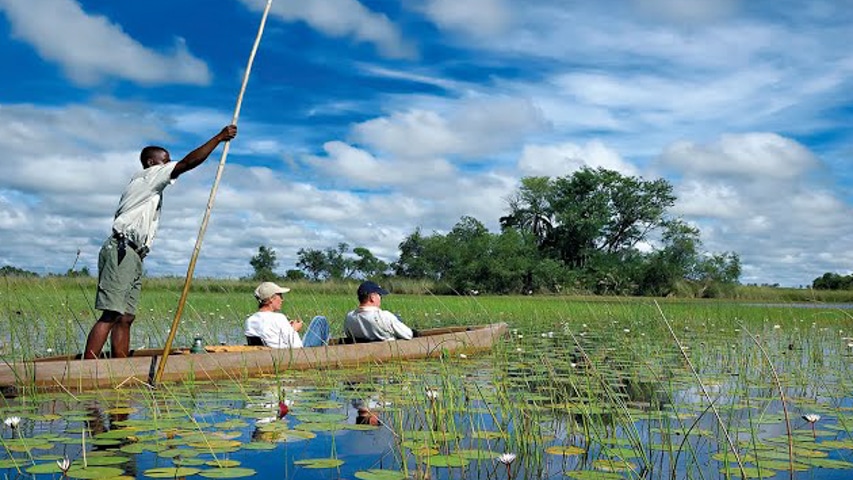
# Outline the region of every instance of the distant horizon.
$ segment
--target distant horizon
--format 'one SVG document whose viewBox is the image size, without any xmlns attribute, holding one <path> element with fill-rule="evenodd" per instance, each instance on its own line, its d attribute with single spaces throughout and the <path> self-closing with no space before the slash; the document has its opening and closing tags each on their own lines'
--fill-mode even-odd
<svg viewBox="0 0 853 480">
<path fill-rule="evenodd" d="M 804 286 L 828 271 L 848 275 L 853 264 L 853 171 L 850 167 L 853 102 L 853 10 L 840 1 L 653 0 L 584 2 L 484 0 L 456 1 L 314 0 L 310 3 L 275 0 L 257 56 L 197 267 L 197 276 L 236 278 L 250 274 L 249 260 L 261 244 L 277 250 L 282 271 L 295 267 L 298 248 L 326 249 L 341 242 L 364 247 L 386 262 L 396 258 L 398 244 L 419 225 L 426 232 L 447 232 L 463 216 L 473 216 L 495 233 L 509 197 L 525 176 L 567 176 L 585 166 L 670 182 L 678 199 L 671 213 L 700 229 L 704 252 L 737 252 L 743 268 L 741 283 Z M 123 187 L 139 168 L 138 153 L 145 144 L 163 145 L 176 161 L 229 123 L 265 0 L 223 0 L 201 9 L 187 2 L 107 2 L 92 0 L 0 0 L 0 60 L 13 67 L 4 72 L 0 119 L 8 127 L 0 142 L 7 159 L 0 163 L 0 263 L 44 274 L 68 270 L 80 249 L 79 263 L 96 273 L 98 249 L 106 237 Z M 160 228 L 144 267 L 152 275 L 185 275 L 222 149 L 166 190 Z"/>
</svg>

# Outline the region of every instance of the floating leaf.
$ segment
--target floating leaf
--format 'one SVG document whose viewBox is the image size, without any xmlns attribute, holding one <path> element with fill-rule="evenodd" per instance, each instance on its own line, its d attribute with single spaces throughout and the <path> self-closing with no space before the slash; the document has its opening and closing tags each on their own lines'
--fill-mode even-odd
<svg viewBox="0 0 853 480">
<path fill-rule="evenodd" d="M 203 471 L 197 468 L 183 467 L 163 467 L 161 468 L 154 468 L 144 471 L 142 475 L 153 478 L 172 478 L 185 477 L 198 474 Z"/>
<path fill-rule="evenodd" d="M 124 470 L 116 467 L 104 466 L 77 467 L 73 466 L 67 471 L 67 476 L 70 478 L 87 480 L 109 478 L 120 476 L 124 474 Z"/>
<path fill-rule="evenodd" d="M 573 446 L 552 446 L 545 449 L 545 452 L 549 454 L 567 456 L 583 454 L 587 451 L 581 447 Z"/>
<path fill-rule="evenodd" d="M 344 461 L 334 458 L 315 458 L 311 459 L 305 459 L 294 461 L 294 465 L 300 465 L 310 469 L 318 469 L 335 468 L 340 466 L 344 464 Z"/>
<path fill-rule="evenodd" d="M 453 468 L 464 467 L 470 462 L 470 460 L 462 456 L 450 454 L 452 455 L 435 455 L 421 458 L 421 462 L 433 467 Z"/>
<path fill-rule="evenodd" d="M 200 476 L 207 478 L 217 478 L 221 479 L 240 478 L 254 476 L 257 472 L 252 468 L 234 467 L 232 468 L 217 468 L 201 471 Z"/>
<path fill-rule="evenodd" d="M 131 458 L 112 454 L 114 455 L 96 455 L 98 456 L 91 455 L 87 457 L 87 464 L 89 467 L 96 466 L 105 466 L 118 465 L 129 462 Z M 82 467 L 84 462 L 80 459 L 75 461 L 72 465 Z"/>
<path fill-rule="evenodd" d="M 372 469 L 365 471 L 360 471 L 355 473 L 355 477 L 362 480 L 405 480 L 407 477 L 404 472 L 394 470 Z"/>
<path fill-rule="evenodd" d="M 8 458 L 0 460 L 0 469 L 4 469 L 11 468 L 11 469 L 18 468 L 22 468 L 31 465 L 31 461 L 27 459 L 23 458 Z"/>
<path fill-rule="evenodd" d="M 230 468 L 239 466 L 242 462 L 235 460 L 228 460 L 224 459 L 222 460 L 210 460 L 205 463 L 206 465 L 215 467 L 220 468 Z"/>
<path fill-rule="evenodd" d="M 590 470 L 578 470 L 566 472 L 568 477 L 578 480 L 623 480 L 625 477 L 618 473 L 600 471 Z"/>
<path fill-rule="evenodd" d="M 453 452 L 453 455 L 459 456 L 463 458 L 474 460 L 494 459 L 498 456 L 493 452 L 488 450 L 478 449 L 461 449 Z"/>
</svg>

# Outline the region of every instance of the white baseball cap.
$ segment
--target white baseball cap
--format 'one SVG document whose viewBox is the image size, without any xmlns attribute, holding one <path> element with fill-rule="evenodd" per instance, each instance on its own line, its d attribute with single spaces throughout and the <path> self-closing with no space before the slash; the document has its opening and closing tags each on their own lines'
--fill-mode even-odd
<svg viewBox="0 0 853 480">
<path fill-rule="evenodd" d="M 282 287 L 272 282 L 263 282 L 255 289 L 254 294 L 255 298 L 259 301 L 264 301 L 268 299 L 277 294 L 281 294 L 286 293 L 290 291 L 290 288 Z"/>
</svg>

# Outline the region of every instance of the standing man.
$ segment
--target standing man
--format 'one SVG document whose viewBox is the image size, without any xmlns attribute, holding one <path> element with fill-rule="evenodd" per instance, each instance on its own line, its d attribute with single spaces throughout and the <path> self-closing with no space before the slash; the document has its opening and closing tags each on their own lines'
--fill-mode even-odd
<svg viewBox="0 0 853 480">
<path fill-rule="evenodd" d="M 129 355 L 130 329 L 135 317 L 135 310 L 141 293 L 142 262 L 148 252 L 158 227 L 162 201 L 162 192 L 182 174 L 202 164 L 221 142 L 226 142 L 235 138 L 238 127 L 229 124 L 205 143 L 188 154 L 180 162 L 171 162 L 170 154 L 165 148 L 157 146 L 147 146 L 139 153 L 143 169 L 133 176 L 123 192 L 112 226 L 112 233 L 100 249 L 98 266 L 99 270 L 98 286 L 95 307 L 104 312 L 89 333 L 84 353 L 86 359 L 98 358 L 109 334 L 112 347 L 112 357 L 123 358 Z"/>
<path fill-rule="evenodd" d="M 359 307 L 347 314 L 344 326 L 346 336 L 357 342 L 385 341 L 399 339 L 409 340 L 413 338 L 413 331 L 401 321 L 395 314 L 381 309 L 382 296 L 390 293 L 374 282 L 365 280 L 358 288 L 357 295 Z"/>
</svg>

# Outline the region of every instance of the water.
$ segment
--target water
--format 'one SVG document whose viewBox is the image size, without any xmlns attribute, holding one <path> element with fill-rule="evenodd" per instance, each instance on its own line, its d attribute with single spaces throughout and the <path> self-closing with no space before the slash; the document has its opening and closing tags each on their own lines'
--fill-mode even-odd
<svg viewBox="0 0 853 480">
<path fill-rule="evenodd" d="M 761 349 L 741 331 L 683 331 L 684 354 L 661 332 L 603 324 L 584 332 L 520 333 L 507 340 L 492 355 L 370 366 L 358 370 L 297 372 L 276 378 L 225 381 L 216 384 L 164 385 L 154 393 L 140 388 L 81 394 L 57 393 L 7 400 L 0 417 L 21 416 L 18 428 L 4 427 L 2 457 L 20 459 L 22 475 L 6 460 L 0 460 L 1 474 L 9 478 L 28 477 L 27 468 L 48 469 L 64 456 L 81 464 L 84 450 L 89 463 L 122 462 L 107 466 L 135 479 L 151 476 L 155 469 L 192 469 L 171 473 L 196 478 L 247 473 L 253 478 L 382 478 L 375 470 L 405 471 L 409 478 L 453 479 L 554 478 L 740 478 L 733 446 L 751 477 L 761 464 L 763 478 L 837 479 L 850 477 L 853 419 L 849 372 L 850 356 L 836 326 L 755 329 Z M 797 472 L 788 475 L 788 438 L 794 442 Z M 517 455 L 507 466 L 497 459 L 504 452 Z M 58 467 L 35 478 L 60 478 Z M 802 416 L 816 412 L 822 417 L 812 425 Z M 287 414 L 279 418 L 280 400 L 288 406 Z M 573 334 L 583 348 L 573 347 Z M 380 425 L 369 425 L 372 414 Z"/>
</svg>

